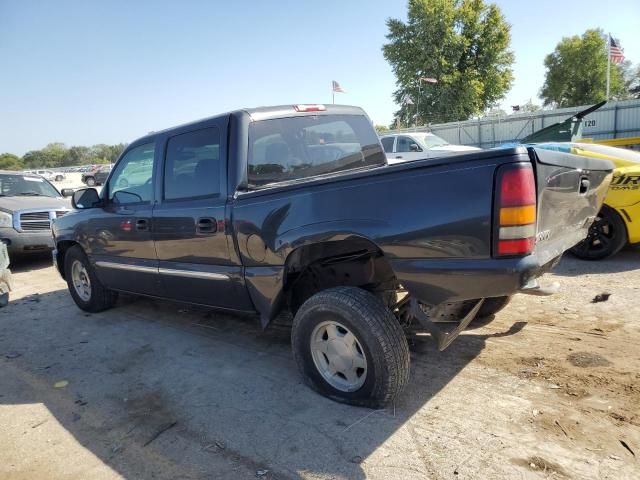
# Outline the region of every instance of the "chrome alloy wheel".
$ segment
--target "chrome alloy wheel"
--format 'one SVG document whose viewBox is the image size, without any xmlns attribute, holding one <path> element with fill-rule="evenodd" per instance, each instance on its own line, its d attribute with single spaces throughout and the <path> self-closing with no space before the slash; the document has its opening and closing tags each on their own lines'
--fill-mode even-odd
<svg viewBox="0 0 640 480">
<path fill-rule="evenodd" d="M 89 302 L 91 298 L 91 284 L 89 275 L 84 265 L 79 260 L 75 260 L 72 265 L 71 272 L 72 282 L 76 292 L 83 302 Z"/>
<path fill-rule="evenodd" d="M 331 386 L 343 392 L 353 392 L 359 389 L 365 383 L 367 372 L 367 361 L 364 351 L 355 335 L 343 325 L 334 321 L 325 321 L 317 325 L 311 334 L 310 347 L 314 363 L 318 371 Z"/>
</svg>

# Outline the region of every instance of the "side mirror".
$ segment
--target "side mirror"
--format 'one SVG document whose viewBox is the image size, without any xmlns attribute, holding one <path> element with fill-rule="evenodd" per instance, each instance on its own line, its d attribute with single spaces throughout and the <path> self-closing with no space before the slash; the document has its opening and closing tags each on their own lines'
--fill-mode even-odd
<svg viewBox="0 0 640 480">
<path fill-rule="evenodd" d="M 415 143 L 411 143 L 413 144 L 410 144 L 410 151 L 413 152 L 418 152 L 422 151 L 420 147 Z"/>
<path fill-rule="evenodd" d="M 66 188 L 61 190 L 61 193 L 63 197 L 72 197 L 74 193 L 74 189 L 70 188 Z"/>
<path fill-rule="evenodd" d="M 84 209 L 95 208 L 101 205 L 101 201 L 96 188 L 85 188 L 73 192 L 72 197 L 72 204 L 73 208 L 78 209 Z"/>
</svg>

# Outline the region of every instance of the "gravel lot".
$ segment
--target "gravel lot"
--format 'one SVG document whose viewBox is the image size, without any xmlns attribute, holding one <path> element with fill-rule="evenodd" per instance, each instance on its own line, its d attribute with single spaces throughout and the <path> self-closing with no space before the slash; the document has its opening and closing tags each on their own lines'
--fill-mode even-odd
<svg viewBox="0 0 640 480">
<path fill-rule="evenodd" d="M 310 478 L 437 479 L 640 478 L 640 355 L 640 250 L 626 250 L 612 259 L 592 264 L 567 257 L 546 280 L 560 280 L 563 291 L 550 299 L 520 295 L 487 326 L 465 332 L 446 352 L 439 354 L 427 336 L 412 341 L 412 385 L 395 406 L 375 411 L 340 405 L 317 395 L 301 384 L 290 352 L 288 328 L 276 324 L 263 333 L 255 320 L 140 298 L 125 298 L 111 311 L 89 316 L 75 307 L 63 283 L 47 259 L 24 260 L 13 266 L 15 285 L 10 305 L 0 310 L 0 479 L 111 479 Z M 606 302 L 590 303 L 603 291 L 613 294 Z"/>
</svg>

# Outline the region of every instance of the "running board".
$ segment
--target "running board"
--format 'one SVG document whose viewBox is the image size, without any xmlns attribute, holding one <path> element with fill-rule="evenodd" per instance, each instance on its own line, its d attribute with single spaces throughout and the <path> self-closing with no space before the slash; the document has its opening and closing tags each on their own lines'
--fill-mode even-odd
<svg viewBox="0 0 640 480">
<path fill-rule="evenodd" d="M 460 321 L 456 328 L 448 332 L 442 330 L 432 321 L 428 317 L 421 309 L 418 301 L 412 298 L 410 310 L 413 317 L 417 319 L 423 327 L 433 336 L 436 341 L 438 350 L 441 351 L 445 350 L 459 335 L 469 324 L 475 318 L 485 299 L 479 299 L 472 309 Z"/>
</svg>

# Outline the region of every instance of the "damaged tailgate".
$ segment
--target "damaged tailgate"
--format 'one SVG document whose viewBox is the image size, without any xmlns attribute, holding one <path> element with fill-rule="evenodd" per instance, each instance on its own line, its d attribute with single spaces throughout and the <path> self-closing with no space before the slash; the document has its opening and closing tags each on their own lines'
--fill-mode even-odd
<svg viewBox="0 0 640 480">
<path fill-rule="evenodd" d="M 604 201 L 612 176 L 614 165 L 606 160 L 585 157 L 546 148 L 543 144 L 527 148 L 536 173 L 537 193 L 537 229 L 535 253 L 542 264 L 552 260 L 587 237 L 589 227 L 594 220 Z"/>
</svg>

